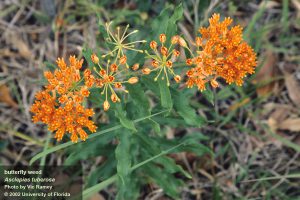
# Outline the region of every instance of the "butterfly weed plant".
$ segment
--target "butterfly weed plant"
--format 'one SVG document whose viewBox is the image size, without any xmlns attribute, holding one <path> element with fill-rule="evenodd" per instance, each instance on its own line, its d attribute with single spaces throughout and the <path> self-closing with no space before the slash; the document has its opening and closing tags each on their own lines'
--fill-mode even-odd
<svg viewBox="0 0 300 200">
<path fill-rule="evenodd" d="M 47 82 L 42 91 L 36 93 L 36 99 L 31 108 L 34 123 L 40 122 L 46 124 L 56 140 L 61 143 L 37 155 L 32 159 L 31 163 L 45 155 L 52 153 L 64 148 L 66 157 L 64 164 L 72 164 L 85 160 L 91 166 L 85 179 L 83 196 L 86 198 L 115 182 L 118 187 L 116 199 L 137 199 L 143 186 L 147 184 L 154 183 L 163 189 L 165 194 L 175 199 L 179 198 L 178 188 L 184 185 L 183 179 L 192 177 L 169 156 L 170 153 L 191 152 L 199 156 L 212 153 L 210 149 L 201 143 L 209 139 L 199 132 L 189 133 L 181 137 L 167 139 L 164 135 L 167 127 L 180 128 L 205 126 L 207 120 L 196 112 L 189 100 L 196 92 L 211 92 L 212 88 L 218 88 L 221 82 L 242 86 L 246 76 L 254 73 L 257 64 L 255 51 L 243 40 L 241 26 L 235 25 L 230 17 L 220 20 L 220 14 L 213 14 L 209 20 L 209 26 L 199 28 L 198 34 L 193 41 L 189 42 L 178 32 L 176 24 L 183 14 L 182 6 L 178 6 L 171 15 L 164 9 L 159 17 L 160 27 L 143 39 L 134 39 L 138 30 L 131 30 L 129 25 L 124 28 L 112 26 L 112 21 L 100 27 L 105 43 L 101 46 L 102 52 L 94 52 L 89 49 L 84 50 L 83 54 L 87 62 L 72 55 L 67 61 L 59 57 L 56 62 L 57 68 L 52 71 L 43 72 Z M 99 166 L 96 162 L 96 158 L 101 156 L 103 160 Z M 99 119 L 104 116 L 106 120 L 103 122 Z"/>
</svg>

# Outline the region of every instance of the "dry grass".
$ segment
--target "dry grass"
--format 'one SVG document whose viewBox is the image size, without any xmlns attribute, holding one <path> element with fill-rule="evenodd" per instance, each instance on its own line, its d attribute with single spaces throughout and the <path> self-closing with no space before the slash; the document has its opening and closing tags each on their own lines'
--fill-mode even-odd
<svg viewBox="0 0 300 200">
<path fill-rule="evenodd" d="M 214 158 L 208 157 L 198 158 L 192 155 L 184 154 L 177 159 L 193 175 L 193 179 L 187 183 L 187 187 L 183 188 L 182 199 L 295 199 L 300 196 L 300 184 L 299 180 L 300 162 L 299 152 L 296 147 L 300 145 L 300 112 L 299 108 L 300 98 L 300 70 L 299 66 L 300 60 L 299 54 L 300 50 L 300 7 L 298 1 L 291 1 L 286 4 L 279 1 L 268 1 L 265 5 L 262 1 L 258 4 L 247 1 L 211 1 L 209 8 L 205 9 L 203 21 L 198 21 L 199 17 L 194 10 L 189 9 L 192 4 L 197 5 L 198 0 L 186 2 L 186 8 L 184 12 L 185 20 L 179 24 L 179 28 L 188 40 L 193 38 L 192 28 L 205 23 L 212 12 L 222 11 L 223 16 L 229 15 L 238 19 L 243 25 L 248 26 L 246 33 L 251 44 L 259 51 L 261 67 L 261 72 L 251 81 L 255 85 L 248 83 L 243 90 L 231 87 L 225 92 L 216 91 L 216 104 L 214 108 L 218 121 L 210 126 L 200 129 L 203 133 L 212 137 L 208 145 L 217 153 Z M 75 3 L 69 0 L 56 2 L 49 0 L 40 1 L 2 0 L 0 4 L 0 86 L 0 116 L 1 160 L 2 164 L 13 164 L 20 163 L 27 165 L 30 158 L 40 151 L 47 138 L 44 126 L 32 124 L 29 109 L 34 100 L 34 95 L 41 87 L 42 74 L 46 67 L 45 60 L 53 64 L 57 57 L 66 57 L 70 54 L 80 55 L 84 45 L 95 49 L 98 32 L 96 12 L 101 14 L 101 19 L 118 18 L 116 13 L 110 14 L 109 10 L 126 7 L 134 10 L 134 3 L 125 1 L 106 8 L 82 2 Z M 154 187 L 151 192 L 141 193 L 141 199 L 167 199 L 163 195 L 163 191 Z M 284 177 L 298 172 L 298 179 Z M 265 177 L 279 177 L 273 180 L 264 180 Z M 201 95 L 198 100 L 204 102 Z M 257 17 L 253 25 L 251 21 Z M 275 138 L 274 133 L 280 137 Z"/>
</svg>

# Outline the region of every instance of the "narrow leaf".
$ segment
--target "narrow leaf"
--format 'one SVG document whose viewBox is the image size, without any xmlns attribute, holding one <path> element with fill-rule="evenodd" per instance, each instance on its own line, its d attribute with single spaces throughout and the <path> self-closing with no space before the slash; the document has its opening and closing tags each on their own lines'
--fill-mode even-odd
<svg viewBox="0 0 300 200">
<path fill-rule="evenodd" d="M 127 118 L 125 110 L 123 110 L 120 103 L 119 103 L 115 105 L 115 116 L 119 119 L 121 124 L 126 128 L 131 130 L 135 132 L 137 131 L 134 124 L 131 120 Z"/>
<path fill-rule="evenodd" d="M 179 115 L 184 119 L 186 123 L 190 125 L 199 127 L 204 124 L 205 120 L 201 117 L 196 114 L 195 109 L 194 109 L 190 106 L 188 101 L 184 93 L 178 91 L 174 89 L 172 89 L 171 92 L 172 92 L 172 96 L 174 100 L 174 106 Z"/>
<path fill-rule="evenodd" d="M 169 87 L 167 85 L 166 80 L 164 80 L 158 79 L 159 89 L 160 90 L 161 102 L 162 107 L 169 109 L 171 109 L 173 105 L 173 104 L 170 91 Z"/>
<path fill-rule="evenodd" d="M 117 173 L 120 178 L 121 179 L 123 184 L 125 183 L 124 180 L 129 173 L 130 171 L 131 164 L 130 145 L 130 134 L 128 131 L 124 131 L 119 134 L 119 143 L 115 151 L 115 154 L 117 162 Z"/>
</svg>

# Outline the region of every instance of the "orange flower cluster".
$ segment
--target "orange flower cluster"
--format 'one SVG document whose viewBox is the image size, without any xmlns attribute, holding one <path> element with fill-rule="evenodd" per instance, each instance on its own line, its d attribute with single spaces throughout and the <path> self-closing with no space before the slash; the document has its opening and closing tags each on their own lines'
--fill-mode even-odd
<svg viewBox="0 0 300 200">
<path fill-rule="evenodd" d="M 45 86 L 45 90 L 37 93 L 35 102 L 31 108 L 31 112 L 34 114 L 33 119 L 33 123 L 42 122 L 48 125 L 48 129 L 53 132 L 56 132 L 55 137 L 59 142 L 66 133 L 71 133 L 71 142 L 78 142 L 78 135 L 81 140 L 85 140 L 88 136 L 84 128 L 88 128 L 91 132 L 95 132 L 97 127 L 95 126 L 93 121 L 88 118 L 94 115 L 93 110 L 84 108 L 83 103 L 84 99 L 89 96 L 89 88 L 92 85 L 94 77 L 85 73 L 84 80 L 85 78 L 85 85 L 80 85 L 83 79 L 81 76 L 79 71 L 82 66 L 83 60 L 77 60 L 74 55 L 69 57 L 69 67 L 63 59 L 57 58 L 57 64 L 58 68 L 54 72 L 46 71 L 44 75 L 49 84 Z"/>
<path fill-rule="evenodd" d="M 158 47 L 157 42 L 153 41 L 150 42 L 150 47 L 153 51 L 155 55 L 150 55 L 146 50 L 145 52 L 148 57 L 152 59 L 152 69 L 151 69 L 147 67 L 142 70 L 143 74 L 147 75 L 151 73 L 153 71 L 157 71 L 157 75 L 154 79 L 156 82 L 160 75 L 162 79 L 166 78 L 168 87 L 170 85 L 169 78 L 169 74 L 171 74 L 174 78 L 174 79 L 177 83 L 180 82 L 181 78 L 180 76 L 175 74 L 173 68 L 173 62 L 176 61 L 180 54 L 180 52 L 173 47 L 178 44 L 181 46 L 186 47 L 187 45 L 184 39 L 178 35 L 174 36 L 171 38 L 171 42 L 168 48 L 165 45 L 167 39 L 165 34 L 160 34 L 159 38 L 161 45 L 162 46 Z"/>
<path fill-rule="evenodd" d="M 110 64 L 110 62 L 108 59 L 107 64 L 106 69 L 105 69 L 100 65 L 98 57 L 94 54 L 93 55 L 92 53 L 91 58 L 95 65 L 96 63 L 100 69 L 101 70 L 96 70 L 96 68 L 94 69 L 97 74 L 98 74 L 99 78 L 96 78 L 95 81 L 96 87 L 103 88 L 102 92 L 101 93 L 103 96 L 105 93 L 105 100 L 103 104 L 103 108 L 105 112 L 106 111 L 110 109 L 110 104 L 108 100 L 108 96 L 110 92 L 110 98 L 113 103 L 120 102 L 120 99 L 116 93 L 115 90 L 122 90 L 126 92 L 128 91 L 124 89 L 122 85 L 124 83 L 134 84 L 138 82 L 138 77 L 132 77 L 125 81 L 117 80 L 121 78 L 120 77 L 119 75 L 123 72 L 129 70 L 125 67 L 122 68 L 124 69 L 119 69 L 123 66 L 126 66 L 127 62 L 127 58 L 124 54 L 118 61 L 119 62 Z M 138 64 L 133 65 L 133 70 L 136 70 L 138 68 Z"/>
<path fill-rule="evenodd" d="M 242 28 L 239 26 L 235 26 L 228 28 L 232 22 L 232 18 L 225 18 L 225 21 L 220 22 L 220 14 L 214 14 L 209 20 L 210 24 L 208 28 L 200 28 L 199 31 L 203 37 L 197 37 L 195 43 L 198 49 L 197 56 L 186 60 L 187 65 L 193 65 L 196 66 L 188 70 L 186 74 L 188 78 L 186 84 L 188 88 L 195 86 L 201 91 L 205 90 L 205 85 L 208 81 L 214 87 L 218 87 L 218 82 L 215 80 L 219 77 L 225 79 L 228 84 L 235 83 L 240 87 L 243 83 L 243 78 L 248 74 L 252 74 L 257 64 L 256 59 L 256 55 L 252 48 L 242 39 Z"/>
</svg>

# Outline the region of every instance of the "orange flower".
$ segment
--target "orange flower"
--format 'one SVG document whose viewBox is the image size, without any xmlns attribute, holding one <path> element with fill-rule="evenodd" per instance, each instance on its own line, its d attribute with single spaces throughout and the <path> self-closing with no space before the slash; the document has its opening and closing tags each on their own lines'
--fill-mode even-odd
<svg viewBox="0 0 300 200">
<path fill-rule="evenodd" d="M 209 81 L 213 87 L 218 87 L 218 83 L 216 82 L 216 78 L 219 77 L 223 78 L 228 84 L 235 83 L 240 86 L 243 82 L 243 78 L 248 74 L 253 74 L 257 64 L 256 59 L 256 55 L 252 48 L 242 39 L 242 29 L 239 25 L 228 28 L 232 22 L 232 18 L 226 18 L 220 22 L 220 14 L 214 14 L 209 20 L 210 25 L 207 28 L 201 27 L 199 31 L 203 37 L 196 37 L 196 47 L 198 48 L 197 55 L 192 59 L 187 59 L 187 64 L 193 63 L 195 66 L 192 71 L 187 72 L 188 79 L 186 85 L 189 87 L 196 86 L 201 90 L 205 89 L 205 83 Z"/>
<path fill-rule="evenodd" d="M 80 75 L 79 70 L 81 68 L 83 60 L 77 60 L 74 56 L 70 56 L 69 61 L 70 65 L 68 67 L 64 60 L 59 58 L 57 60 L 57 64 L 59 68 L 55 70 L 53 75 L 50 71 L 44 73 L 48 83 L 43 91 L 37 93 L 35 103 L 31 106 L 31 111 L 33 114 L 33 123 L 42 122 L 47 124 L 49 130 L 56 133 L 55 137 L 58 141 L 62 140 L 63 136 L 67 133 L 71 134 L 71 138 L 72 142 L 78 142 L 78 136 L 81 140 L 85 141 L 88 136 L 85 130 L 87 128 L 90 132 L 95 132 L 97 127 L 94 124 L 89 118 L 94 115 L 93 109 L 85 109 L 82 104 L 85 98 L 89 96 L 88 85 L 80 85 L 81 81 L 83 80 Z M 90 71 L 85 71 L 84 77 L 88 79 L 91 75 Z"/>
</svg>

